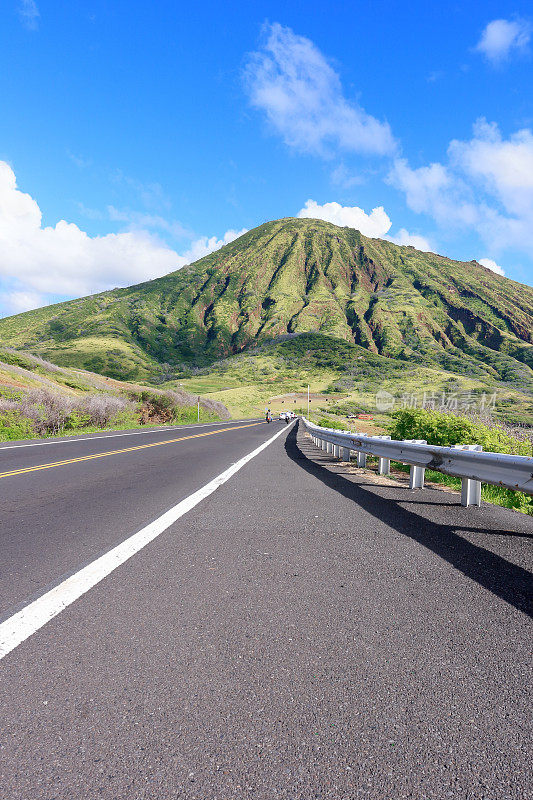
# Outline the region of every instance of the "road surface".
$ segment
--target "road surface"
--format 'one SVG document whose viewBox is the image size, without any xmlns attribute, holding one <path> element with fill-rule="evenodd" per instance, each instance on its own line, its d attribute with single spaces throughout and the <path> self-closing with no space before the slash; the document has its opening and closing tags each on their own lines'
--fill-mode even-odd
<svg viewBox="0 0 533 800">
<path fill-rule="evenodd" d="M 376 480 L 325 455 L 295 426 L 246 421 L 25 447 L 0 447 L 1 593 L 2 628 L 16 625 L 49 596 L 67 598 L 62 611 L 26 637 L 0 661 L 0 797 L 4 800 L 201 800 L 422 799 L 517 800 L 531 796 L 529 744 L 531 626 L 529 622 L 532 518 L 484 504 L 481 509 L 462 509 L 457 496 L 430 489 L 415 491 Z M 160 532 L 74 600 L 60 594 L 101 563 L 164 517 Z M 226 481 L 211 492 L 213 479 L 222 474 Z M 246 461 L 277 432 L 277 438 Z"/>
</svg>

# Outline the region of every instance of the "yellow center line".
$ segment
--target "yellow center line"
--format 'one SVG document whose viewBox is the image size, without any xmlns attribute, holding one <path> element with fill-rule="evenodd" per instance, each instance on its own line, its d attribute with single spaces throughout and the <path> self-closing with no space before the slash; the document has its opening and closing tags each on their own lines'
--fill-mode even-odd
<svg viewBox="0 0 533 800">
<path fill-rule="evenodd" d="M 110 451 L 39 465 L 6 472 L 0 474 L 0 478 L 8 477 L 23 474 L 30 472 L 53 468 L 84 461 L 125 453 L 168 444 L 191 439 L 204 437 L 242 428 L 247 428 L 263 424 L 262 422 L 223 428 L 208 432 L 171 439 L 163 441 L 136 446 L 128 448 Z"/>
</svg>

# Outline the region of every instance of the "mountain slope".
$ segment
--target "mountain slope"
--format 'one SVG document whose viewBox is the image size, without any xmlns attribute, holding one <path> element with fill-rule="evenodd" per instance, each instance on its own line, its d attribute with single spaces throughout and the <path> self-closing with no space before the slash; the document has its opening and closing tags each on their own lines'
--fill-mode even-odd
<svg viewBox="0 0 533 800">
<path fill-rule="evenodd" d="M 363 236 L 357 231 L 321 221 L 288 218 L 261 225 L 222 249 L 181 270 L 146 283 L 32 311 L 0 321 L 0 342 L 52 357 L 56 363 L 78 366 L 116 377 L 131 379 L 151 377 L 183 363 L 204 365 L 254 344 L 288 334 L 316 331 L 358 344 L 370 352 L 480 377 L 514 382 L 519 387 L 533 386 L 533 289 L 490 272 L 475 262 L 457 262 L 447 258 Z"/>
<path fill-rule="evenodd" d="M 379 414 L 377 398 L 379 392 L 386 392 L 394 397 L 394 407 L 421 405 L 423 401 L 453 407 L 454 401 L 462 412 L 491 413 L 497 418 L 513 423 L 531 424 L 533 417 L 533 395 L 531 391 L 517 389 L 513 383 L 498 383 L 450 372 L 438 367 L 423 366 L 376 354 L 350 342 L 318 333 L 305 333 L 297 336 L 286 336 L 250 347 L 241 353 L 222 359 L 203 369 L 191 371 L 190 377 L 180 377 L 179 387 L 224 403 L 236 417 L 257 416 L 269 405 L 275 412 L 287 408 L 306 408 L 308 385 L 311 390 L 311 409 L 338 414 L 363 413 Z M 166 385 L 172 389 L 177 381 Z M 484 407 L 492 410 L 483 412 Z"/>
</svg>

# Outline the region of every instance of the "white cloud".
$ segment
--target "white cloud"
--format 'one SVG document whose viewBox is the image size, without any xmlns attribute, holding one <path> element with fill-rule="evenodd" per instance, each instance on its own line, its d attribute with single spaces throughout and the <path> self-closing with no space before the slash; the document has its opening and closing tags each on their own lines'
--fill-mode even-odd
<svg viewBox="0 0 533 800">
<path fill-rule="evenodd" d="M 5 294 L 2 298 L 2 305 L 6 307 L 13 314 L 20 313 L 29 310 L 39 308 L 46 305 L 46 296 L 37 292 L 25 291 L 13 291 Z"/>
<path fill-rule="evenodd" d="M 417 213 L 428 213 L 441 223 L 449 223 L 453 221 L 459 221 L 465 224 L 473 224 L 477 215 L 476 209 L 468 200 L 466 188 L 462 182 L 440 163 L 435 163 L 415 169 L 411 168 L 406 159 L 396 159 L 389 175 L 389 182 L 404 192 L 408 206 Z"/>
<path fill-rule="evenodd" d="M 502 267 L 497 264 L 494 260 L 486 258 L 478 259 L 478 263 L 499 275 L 504 276 L 505 273 Z"/>
<path fill-rule="evenodd" d="M 187 259 L 187 263 L 191 263 L 217 250 L 233 241 L 246 233 L 248 229 L 244 228 L 238 231 L 229 229 L 220 240 L 215 237 L 201 237 L 193 242 L 188 250 L 184 253 L 183 257 Z"/>
<path fill-rule="evenodd" d="M 427 252 L 433 251 L 433 247 L 425 237 L 417 234 L 412 234 L 402 227 L 395 236 L 387 236 L 386 238 L 396 244 L 403 246 L 411 246 L 420 251 Z"/>
<path fill-rule="evenodd" d="M 20 17 L 24 25 L 30 30 L 36 30 L 38 27 L 38 22 L 40 15 L 38 8 L 34 0 L 19 0 L 18 11 Z"/>
<path fill-rule="evenodd" d="M 23 307 L 47 301 L 47 296 L 81 296 L 123 285 L 128 285 L 161 276 L 219 248 L 244 232 L 228 231 L 222 239 L 202 237 L 192 242 L 186 252 L 179 254 L 151 233 L 138 229 L 92 237 L 72 223 L 61 220 L 54 226 L 43 227 L 41 210 L 33 197 L 17 189 L 15 173 L 7 163 L 0 161 L 0 277 L 10 285 L 10 291 L 1 299 L 5 310 L 15 313 Z"/>
<path fill-rule="evenodd" d="M 409 233 L 404 227 L 394 236 L 388 234 L 392 224 L 390 219 L 382 206 L 374 208 L 369 215 L 361 208 L 356 206 L 352 207 L 342 206 L 336 202 L 331 202 L 320 205 L 315 200 L 307 200 L 303 209 L 298 212 L 297 217 L 302 218 L 321 219 L 342 227 L 349 227 L 360 231 L 363 235 L 373 238 L 384 238 L 394 243 L 405 246 L 410 245 L 422 251 L 428 251 L 432 249 L 427 239 L 419 235 Z"/>
<path fill-rule="evenodd" d="M 486 57 L 492 64 L 497 65 L 509 58 L 511 51 L 526 52 L 531 36 L 531 24 L 526 20 L 516 20 L 496 19 L 487 24 L 475 49 Z"/>
<path fill-rule="evenodd" d="M 363 235 L 373 238 L 382 238 L 389 230 L 392 224 L 383 207 L 376 207 L 368 214 L 358 206 L 350 207 L 342 206 L 336 202 L 331 202 L 320 205 L 312 199 L 306 201 L 305 206 L 298 212 L 297 217 L 302 218 L 321 219 L 342 227 L 343 226 L 359 230 Z"/>
<path fill-rule="evenodd" d="M 309 39 L 297 35 L 289 28 L 276 23 L 266 27 L 266 39 L 262 48 L 251 55 L 246 71 L 246 80 L 252 105 L 264 111 L 272 127 L 282 135 L 287 144 L 301 151 L 327 155 L 329 146 L 334 145 L 345 151 L 382 155 L 394 152 L 396 146 L 388 123 L 380 121 L 366 112 L 357 104 L 344 96 L 340 78 L 317 47 Z"/>
<path fill-rule="evenodd" d="M 390 182 L 405 193 L 408 206 L 418 213 L 429 214 L 443 228 L 472 229 L 494 252 L 512 248 L 533 253 L 533 135 L 530 129 L 523 129 L 504 139 L 496 124 L 480 119 L 474 126 L 472 139 L 465 141 L 454 140 L 448 146 L 448 164 L 435 163 L 414 169 L 403 159 L 396 160 L 389 176 Z"/>
<path fill-rule="evenodd" d="M 496 272 L 496 275 L 505 275 L 504 269 L 498 264 L 490 258 L 480 258 L 477 263 L 482 265 L 481 266 L 491 270 L 491 272 Z"/>
<path fill-rule="evenodd" d="M 508 140 L 503 139 L 497 125 L 487 123 L 486 119 L 479 119 L 474 127 L 474 137 L 466 142 L 454 140 L 450 144 L 448 151 L 452 165 L 461 170 L 472 180 L 481 182 L 487 192 L 495 196 L 502 204 L 508 213 L 520 215 L 533 213 L 533 132 L 528 129 L 521 130 L 511 135 Z"/>
</svg>

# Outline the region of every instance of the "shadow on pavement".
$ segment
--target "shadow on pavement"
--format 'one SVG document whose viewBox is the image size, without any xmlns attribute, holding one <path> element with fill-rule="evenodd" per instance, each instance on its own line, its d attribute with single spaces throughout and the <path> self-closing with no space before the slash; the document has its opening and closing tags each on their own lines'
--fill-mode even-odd
<svg viewBox="0 0 533 800">
<path fill-rule="evenodd" d="M 455 532 L 457 525 L 449 525 L 436 522 L 402 507 L 400 503 L 393 499 L 383 498 L 357 484 L 333 473 L 306 457 L 299 447 L 297 441 L 297 426 L 293 426 L 286 438 L 285 447 L 288 456 L 302 468 L 320 480 L 327 486 L 357 504 L 366 511 L 392 528 L 424 546 L 445 560 L 462 573 L 524 613 L 533 616 L 532 576 L 530 572 L 485 549 L 466 540 Z M 465 531 L 483 533 L 482 529 L 468 527 Z M 391 488 L 377 485 L 373 488 L 387 489 Z M 454 508 L 443 504 L 442 510 Z"/>
</svg>

